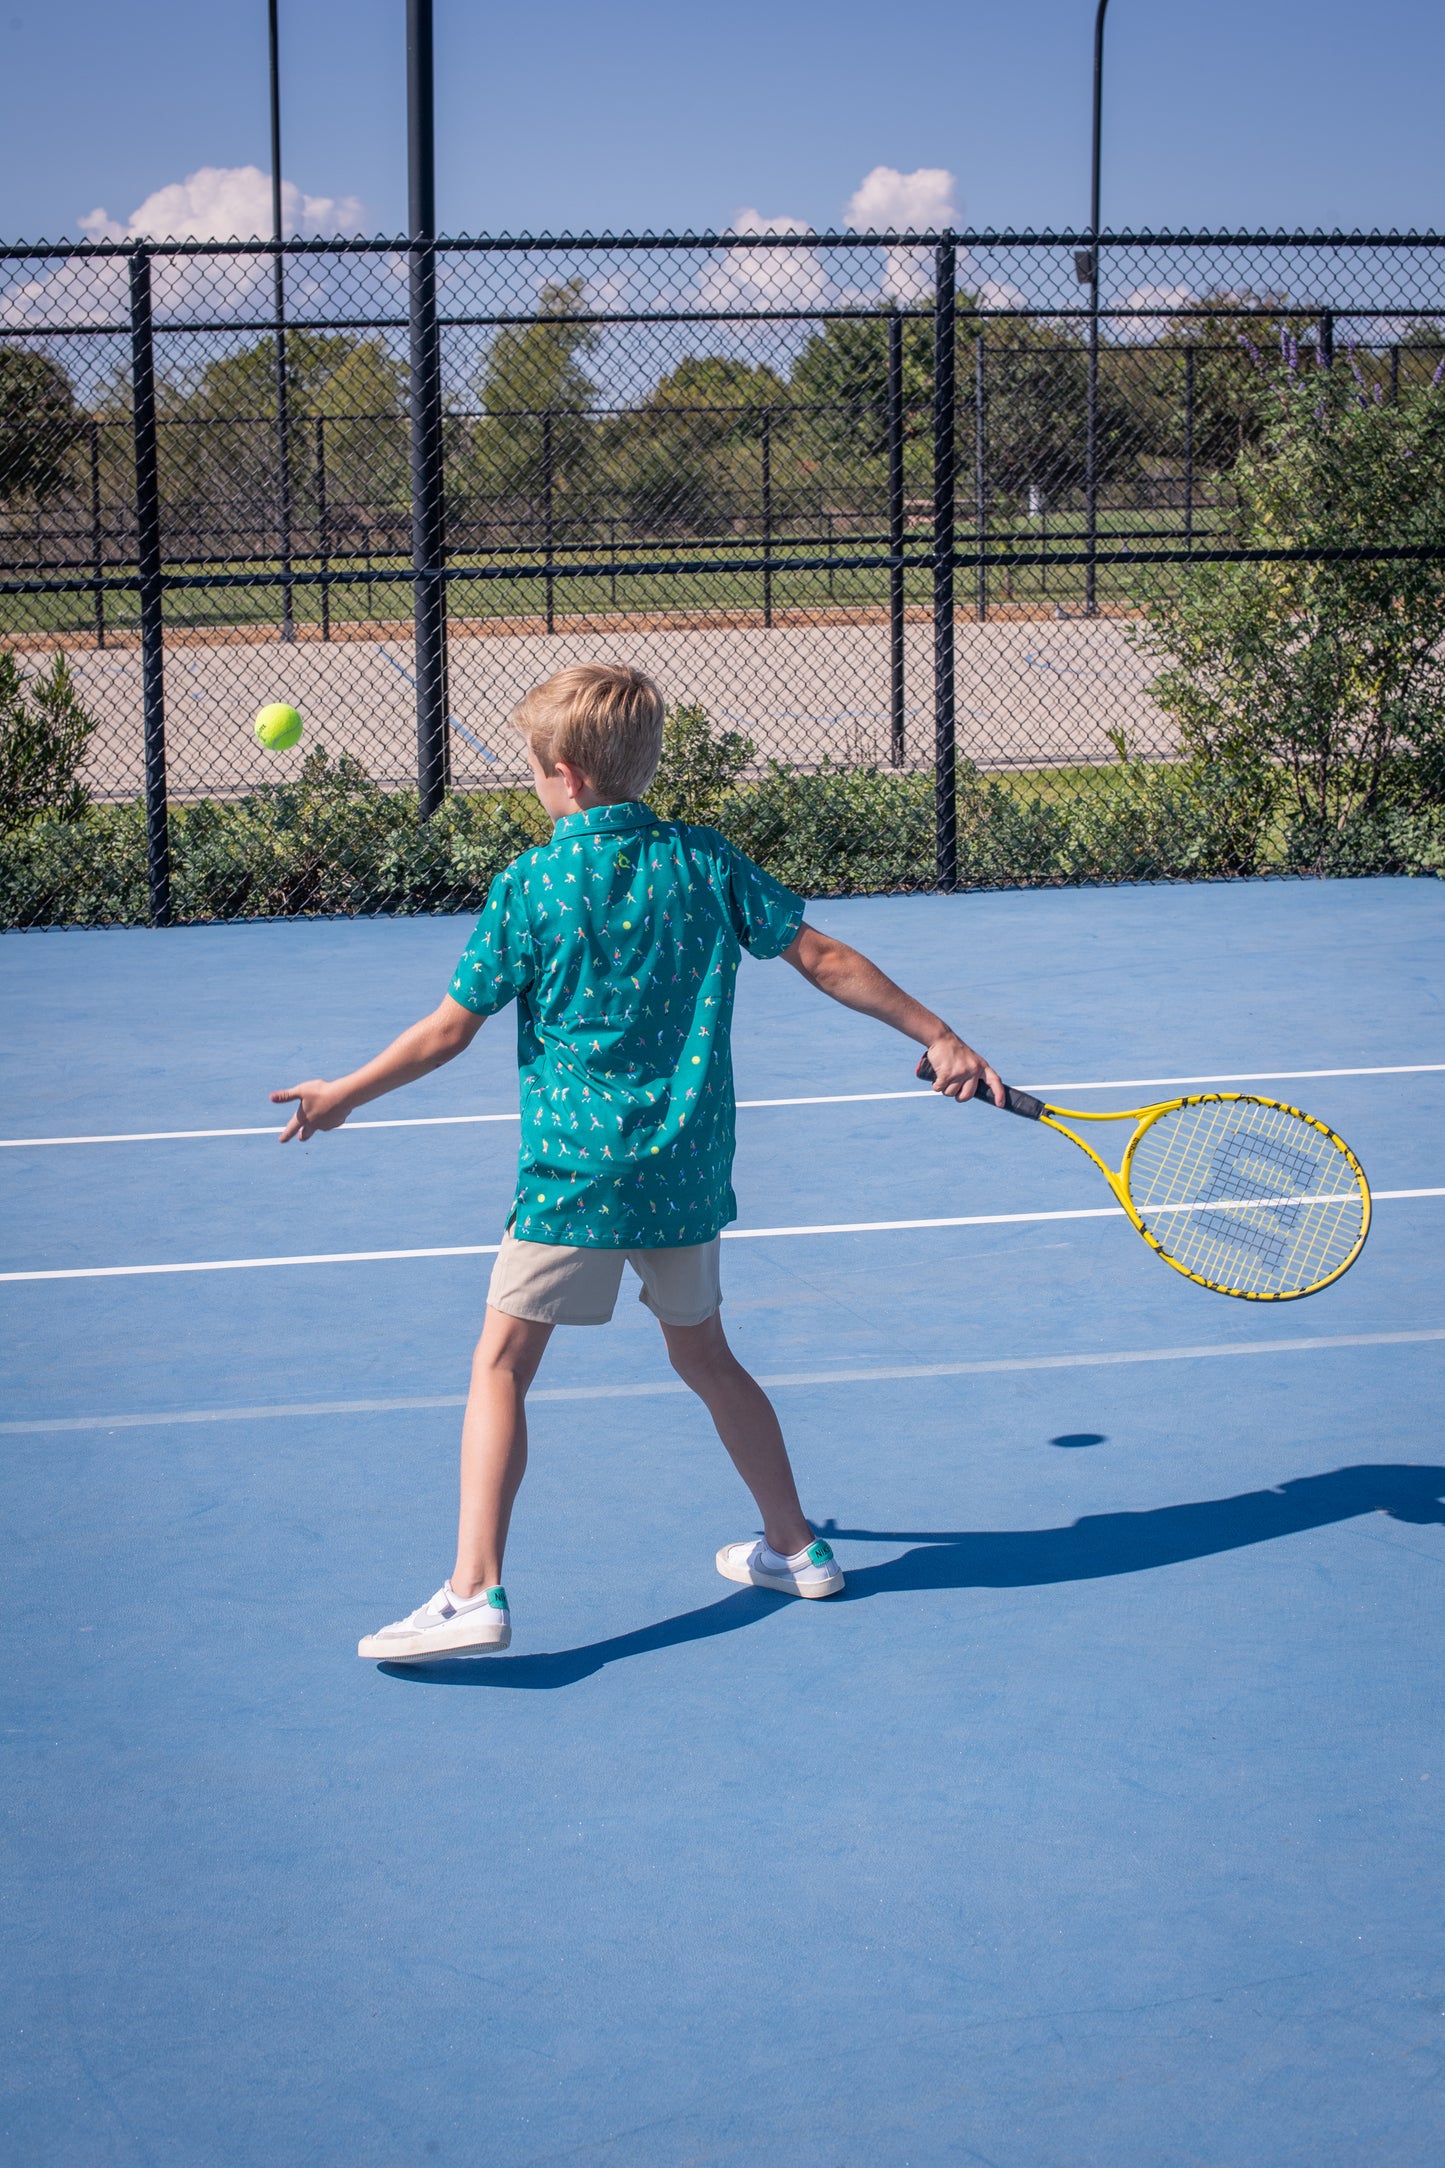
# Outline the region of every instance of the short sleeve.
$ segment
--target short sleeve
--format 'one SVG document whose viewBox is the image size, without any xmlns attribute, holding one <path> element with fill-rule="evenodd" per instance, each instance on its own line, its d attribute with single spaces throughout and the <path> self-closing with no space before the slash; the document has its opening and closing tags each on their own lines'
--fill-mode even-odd
<svg viewBox="0 0 1445 2168">
<path fill-rule="evenodd" d="M 494 878 L 481 916 L 447 989 L 452 999 L 478 1016 L 486 1017 L 496 1013 L 534 982 L 535 968 L 529 924 L 514 867 Z"/>
<path fill-rule="evenodd" d="M 730 916 L 739 941 L 758 959 L 774 959 L 790 946 L 804 923 L 804 902 L 732 844 L 726 844 L 727 893 Z"/>
</svg>

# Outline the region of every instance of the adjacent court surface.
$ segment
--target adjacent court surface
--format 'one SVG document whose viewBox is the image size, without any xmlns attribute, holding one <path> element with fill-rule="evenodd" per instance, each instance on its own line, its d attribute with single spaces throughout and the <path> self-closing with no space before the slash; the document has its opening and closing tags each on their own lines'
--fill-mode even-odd
<svg viewBox="0 0 1445 2168">
<path fill-rule="evenodd" d="M 1195 1288 L 1148 1254 L 1081 1155 L 1059 1136 L 922 1091 L 903 1041 L 815 996 L 784 964 L 744 965 L 738 986 L 739 1222 L 724 1250 L 727 1319 L 743 1357 L 773 1386 L 811 1513 L 850 1575 L 843 1598 L 808 1606 L 722 1583 L 712 1553 L 755 1523 L 699 1408 L 676 1388 L 630 1278 L 611 1329 L 558 1334 L 543 1372 L 507 1574 L 516 1636 L 508 1656 L 392 1673 L 356 1660 L 356 1637 L 422 1602 L 450 1566 L 459 1403 L 515 1163 L 512 1020 L 497 1018 L 462 1061 L 312 1146 L 277 1149 L 266 1088 L 349 1068 L 441 995 L 468 926 L 453 919 L 15 935 L 4 940 L 3 1342 L 7 1872 L 0 2150 L 16 2163 L 656 2168 L 786 2162 L 800 2168 L 1435 2168 L 1445 2148 L 1440 1900 L 1444 1579 L 1445 885 L 1374 880 L 822 903 L 810 913 L 942 1010 L 1018 1084 L 1085 1107 L 1157 1100 L 1175 1079 L 1247 1080 L 1328 1120 L 1357 1150 L 1378 1196 L 1368 1249 L 1340 1285 L 1294 1305 L 1233 1303 Z"/>
</svg>

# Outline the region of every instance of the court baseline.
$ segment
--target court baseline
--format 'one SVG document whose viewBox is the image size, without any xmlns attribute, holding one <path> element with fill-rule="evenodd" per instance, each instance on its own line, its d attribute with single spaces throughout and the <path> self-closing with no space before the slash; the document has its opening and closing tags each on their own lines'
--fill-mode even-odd
<svg viewBox="0 0 1445 2168">
<path fill-rule="evenodd" d="M 0 1272 L 0 1283 L 148 1276 L 202 1272 L 496 1255 L 501 1244 L 420 1247 L 343 1253 L 322 1253 L 142 1264 L 40 1269 Z M 1126 1217 L 1118 1206 L 1026 1212 L 721 1230 L 723 1240 L 784 1238 L 1101 1219 Z M 1445 1187 L 1372 1191 L 1373 1202 L 1445 1197 Z"/>
<path fill-rule="evenodd" d="M 1230 1072 L 1184 1077 L 1156 1077 L 1025 1085 L 1021 1088 L 1036 1096 L 1078 1091 L 1185 1088 L 1189 1086 L 1434 1073 L 1445 1071 L 1445 1063 L 1420 1063 L 1367 1067 L 1254 1072 Z M 0 1138 L 0 1150 L 278 1135 L 276 1123 L 264 1125 L 191 1129 L 156 1132 L 102 1133 L 67 1136 Z M 738 1100 L 738 1109 L 861 1103 L 908 1099 L 932 1099 L 940 1095 L 911 1088 L 902 1090 Z M 458 1126 L 520 1121 L 518 1111 L 426 1117 L 400 1117 L 346 1122 L 346 1131 Z"/>
<path fill-rule="evenodd" d="M 1110 1351 L 764 1375 L 757 1381 L 767 1389 L 805 1387 L 1232 1358 L 1445 1342 L 1445 1327 L 1153 1349 Z M 464 1394 L 427 1396 L 42 1419 L 0 1422 L 0 1435 L 25 1435 L 246 1421 L 456 1409 L 467 1404 Z M 533 1389 L 530 1401 L 569 1401 L 685 1394 L 691 1389 L 678 1380 Z"/>
</svg>

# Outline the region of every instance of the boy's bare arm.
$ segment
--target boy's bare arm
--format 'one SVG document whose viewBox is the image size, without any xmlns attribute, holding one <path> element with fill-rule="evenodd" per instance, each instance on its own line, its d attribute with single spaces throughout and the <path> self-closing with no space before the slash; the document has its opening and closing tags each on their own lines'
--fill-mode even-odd
<svg viewBox="0 0 1445 2168">
<path fill-rule="evenodd" d="M 313 1079 L 269 1095 L 274 1104 L 297 1103 L 278 1140 L 284 1143 L 298 1137 L 305 1142 L 317 1131 L 337 1129 L 356 1108 L 443 1066 L 469 1046 L 485 1020 L 446 995 L 436 1010 L 410 1027 L 379 1055 L 349 1076 L 336 1080 Z"/>
<path fill-rule="evenodd" d="M 996 1105 L 1003 1105 L 1003 1086 L 994 1069 L 939 1018 L 894 983 L 866 957 L 845 944 L 805 924 L 783 956 L 810 983 L 840 1003 L 886 1023 L 924 1047 L 936 1077 L 933 1090 L 963 1100 L 980 1091 L 991 1095 Z"/>
</svg>

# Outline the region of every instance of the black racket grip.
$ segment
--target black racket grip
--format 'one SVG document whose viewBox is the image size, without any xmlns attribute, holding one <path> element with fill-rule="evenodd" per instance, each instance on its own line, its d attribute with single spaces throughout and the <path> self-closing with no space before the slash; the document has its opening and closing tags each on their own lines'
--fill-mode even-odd
<svg viewBox="0 0 1445 2168">
<path fill-rule="evenodd" d="M 1026 1119 L 1039 1120 L 1046 1110 L 1045 1102 L 1016 1088 L 1005 1086 L 1004 1110 Z M 915 1073 L 920 1080 L 931 1082 L 935 1080 L 935 1073 L 925 1053 L 918 1063 Z M 973 1103 L 983 1104 L 993 1108 L 995 1104 L 986 1089 L 980 1085 L 973 1096 Z"/>
</svg>

